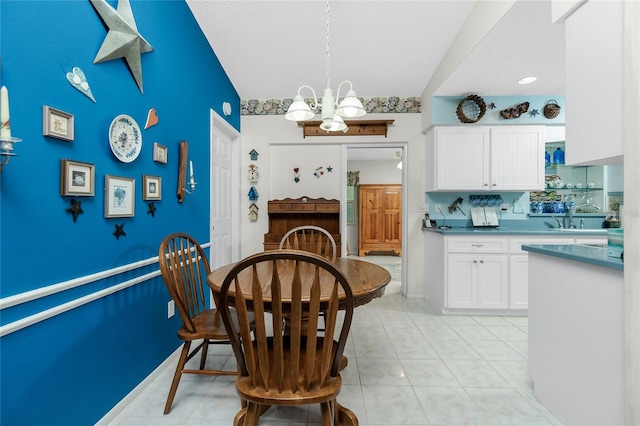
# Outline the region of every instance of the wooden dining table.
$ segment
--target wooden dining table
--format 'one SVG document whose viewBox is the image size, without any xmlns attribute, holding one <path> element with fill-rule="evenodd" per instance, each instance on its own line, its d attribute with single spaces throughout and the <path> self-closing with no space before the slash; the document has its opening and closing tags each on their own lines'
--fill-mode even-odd
<svg viewBox="0 0 640 426">
<path fill-rule="evenodd" d="M 375 298 L 382 297 L 386 286 L 390 281 L 391 277 L 389 272 L 384 268 L 378 265 L 358 259 L 339 257 L 335 257 L 331 261 L 339 271 L 343 273 L 351 288 L 354 298 L 354 307 L 368 303 Z M 207 275 L 207 283 L 215 295 L 219 294 L 222 284 L 228 273 L 235 264 L 229 264 L 216 269 Z M 293 275 L 293 262 L 286 260 L 277 261 L 280 278 L 283 282 L 290 282 Z M 252 274 L 250 269 L 241 272 L 239 276 L 239 282 L 245 296 L 251 297 L 251 282 Z M 257 265 L 257 273 L 266 280 L 270 280 L 273 262 L 262 262 Z M 315 271 L 311 265 L 302 265 L 301 270 L 303 281 L 312 281 L 304 278 Z M 321 283 L 321 289 L 325 288 L 321 282 L 334 279 L 327 274 L 320 277 Z M 232 300 L 236 290 L 233 284 L 229 291 L 229 296 Z M 269 286 L 265 286 L 265 299 L 269 298 Z M 283 299 L 287 298 L 287 287 L 283 287 Z M 339 298 L 344 297 L 344 293 L 340 289 Z M 327 285 L 326 289 L 332 287 Z"/>
</svg>

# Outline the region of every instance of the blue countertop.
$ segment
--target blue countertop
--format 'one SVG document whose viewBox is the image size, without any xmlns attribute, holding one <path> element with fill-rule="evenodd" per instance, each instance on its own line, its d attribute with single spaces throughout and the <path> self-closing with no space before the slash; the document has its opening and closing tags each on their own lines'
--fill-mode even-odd
<svg viewBox="0 0 640 426">
<path fill-rule="evenodd" d="M 523 245 L 522 250 L 540 254 L 552 256 L 614 269 L 623 271 L 624 267 L 623 261 L 619 258 L 609 257 L 607 247 L 599 247 L 584 245 Z"/>
<path fill-rule="evenodd" d="M 479 227 L 457 227 L 445 228 L 439 227 L 437 228 L 423 228 L 424 231 L 437 232 L 446 235 L 470 235 L 475 234 L 494 235 L 548 235 L 574 237 L 583 236 L 607 236 L 607 230 L 602 228 L 594 229 L 544 228 L 508 227 L 485 228 Z"/>
</svg>

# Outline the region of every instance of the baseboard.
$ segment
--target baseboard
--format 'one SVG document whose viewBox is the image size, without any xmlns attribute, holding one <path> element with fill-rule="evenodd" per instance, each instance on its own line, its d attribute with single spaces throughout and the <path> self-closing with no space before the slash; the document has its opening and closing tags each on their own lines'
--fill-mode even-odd
<svg viewBox="0 0 640 426">
<path fill-rule="evenodd" d="M 96 421 L 96 426 L 107 426 L 139 395 L 171 364 L 177 362 L 182 348 L 181 344 L 175 351 L 129 393 L 97 422 Z"/>
</svg>

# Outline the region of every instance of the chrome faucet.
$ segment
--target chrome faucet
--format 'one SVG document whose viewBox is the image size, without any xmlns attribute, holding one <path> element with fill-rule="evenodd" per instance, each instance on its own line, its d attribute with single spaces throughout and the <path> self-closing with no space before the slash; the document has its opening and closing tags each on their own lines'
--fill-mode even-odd
<svg viewBox="0 0 640 426">
<path fill-rule="evenodd" d="M 588 203 L 584 203 L 582 204 L 577 204 L 571 207 L 568 212 L 569 218 L 569 223 L 568 227 L 574 229 L 572 228 L 576 228 L 576 226 L 573 220 L 573 215 L 574 215 L 577 208 L 582 207 L 591 207 L 597 210 L 601 210 L 601 207 Z M 584 228 L 584 221 L 582 220 L 580 224 L 581 228 Z"/>
<path fill-rule="evenodd" d="M 557 221 L 558 225 L 559 230 L 560 229 L 564 228 L 564 226 L 563 222 L 561 222 L 558 218 L 554 216 L 553 218 Z"/>
</svg>

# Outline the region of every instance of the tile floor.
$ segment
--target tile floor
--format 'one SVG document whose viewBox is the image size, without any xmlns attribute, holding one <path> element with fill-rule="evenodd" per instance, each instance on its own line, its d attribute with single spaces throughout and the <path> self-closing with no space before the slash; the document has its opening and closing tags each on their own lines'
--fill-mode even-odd
<svg viewBox="0 0 640 426">
<path fill-rule="evenodd" d="M 342 372 L 343 388 L 338 400 L 357 414 L 361 425 L 556 425 L 562 424 L 534 398 L 531 383 L 527 375 L 527 318 L 491 316 L 444 316 L 437 313 L 424 299 L 406 299 L 400 293 L 400 258 L 389 256 L 367 256 L 365 260 L 380 264 L 390 270 L 392 277 L 383 297 L 356 309 L 346 352 L 350 365 Z M 114 425 L 230 425 L 239 408 L 233 378 L 186 375 L 181 380 L 171 412 L 167 415 L 162 414 L 174 368 L 175 363 L 164 371 L 109 424 Z M 262 417 L 261 424 L 283 426 L 320 425 L 322 420 L 317 406 L 272 409 Z M 212 346 L 208 362 L 233 366 L 235 362 L 227 346 L 215 350 Z"/>
</svg>

